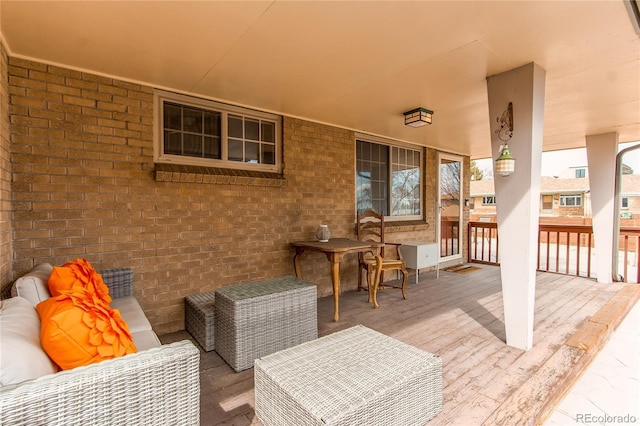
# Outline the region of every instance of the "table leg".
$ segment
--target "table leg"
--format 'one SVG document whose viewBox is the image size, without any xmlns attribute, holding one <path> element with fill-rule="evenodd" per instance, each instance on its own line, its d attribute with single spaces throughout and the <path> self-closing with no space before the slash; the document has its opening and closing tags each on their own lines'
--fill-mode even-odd
<svg viewBox="0 0 640 426">
<path fill-rule="evenodd" d="M 302 279 L 301 275 L 300 264 L 299 259 L 302 254 L 304 251 L 304 249 L 298 248 L 296 248 L 296 253 L 294 256 L 293 261 L 295 274 L 298 279 Z"/>
<path fill-rule="evenodd" d="M 376 253 L 375 256 L 376 263 L 376 267 L 372 283 L 371 274 L 369 270 L 367 275 L 368 277 L 369 295 L 369 301 L 373 303 L 374 309 L 377 309 L 379 306 L 377 302 L 377 291 L 379 286 L 381 275 L 382 263 L 382 259 L 380 255 Z"/>
<path fill-rule="evenodd" d="M 339 321 L 339 307 L 340 285 L 340 267 L 341 255 L 337 253 L 327 253 L 327 257 L 331 264 L 331 275 L 333 288 L 334 310 L 334 320 L 335 322 Z"/>
</svg>

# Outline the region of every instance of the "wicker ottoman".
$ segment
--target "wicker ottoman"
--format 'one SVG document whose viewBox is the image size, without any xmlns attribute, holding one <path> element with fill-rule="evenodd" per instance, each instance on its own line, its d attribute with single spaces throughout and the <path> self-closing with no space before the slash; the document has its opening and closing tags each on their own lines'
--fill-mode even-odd
<svg viewBox="0 0 640 426">
<path fill-rule="evenodd" d="M 185 297 L 185 328 L 195 339 L 205 351 L 211 351 L 215 349 L 214 313 L 215 292 L 206 292 L 208 293 L 195 294 Z"/>
<path fill-rule="evenodd" d="M 379 425 L 392 426 L 423 425 L 439 413 L 442 408 L 442 363 L 439 357 L 362 326 L 356 326 L 255 360 L 255 411 L 258 418 L 265 426 L 334 425 Z"/>
<path fill-rule="evenodd" d="M 236 372 L 252 367 L 255 359 L 317 338 L 317 291 L 315 285 L 293 277 L 284 277 L 271 280 L 223 287 L 216 290 L 215 313 L 215 346 L 218 353 Z"/>
</svg>

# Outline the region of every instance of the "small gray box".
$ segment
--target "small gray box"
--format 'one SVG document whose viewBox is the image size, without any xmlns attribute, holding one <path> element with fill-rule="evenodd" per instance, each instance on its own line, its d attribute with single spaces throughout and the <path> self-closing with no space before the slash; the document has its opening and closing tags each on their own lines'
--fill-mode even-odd
<svg viewBox="0 0 640 426">
<path fill-rule="evenodd" d="M 395 426 L 422 426 L 442 410 L 442 360 L 437 356 L 360 325 L 273 354 L 256 360 L 254 373 L 255 387 L 255 411 L 258 418 L 266 426 L 297 426 L 301 425 L 336 426 L 376 425 Z"/>
<path fill-rule="evenodd" d="M 195 339 L 205 351 L 211 351 L 215 349 L 215 327 L 214 320 L 215 292 L 206 292 L 185 297 L 185 328 Z"/>
<path fill-rule="evenodd" d="M 317 338 L 317 290 L 314 284 L 292 277 L 284 277 L 271 280 L 228 286 L 217 289 L 215 299 L 215 347 L 217 352 L 236 372 L 252 367 L 255 359 L 298 344 Z"/>
</svg>

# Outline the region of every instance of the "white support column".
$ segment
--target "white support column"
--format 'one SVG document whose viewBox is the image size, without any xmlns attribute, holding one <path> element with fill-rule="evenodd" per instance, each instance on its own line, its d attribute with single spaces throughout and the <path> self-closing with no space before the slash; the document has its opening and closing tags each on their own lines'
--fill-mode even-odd
<svg viewBox="0 0 640 426">
<path fill-rule="evenodd" d="M 586 143 L 589 172 L 589 181 L 591 196 L 592 218 L 594 237 L 594 250 L 597 280 L 600 283 L 612 283 L 614 246 L 615 199 L 616 160 L 618 145 L 618 133 L 607 133 L 598 135 L 590 135 L 586 137 Z"/>
<path fill-rule="evenodd" d="M 544 108 L 545 71 L 533 62 L 522 67 L 487 78 L 492 151 L 495 159 L 499 154 L 499 148 L 504 142 L 500 140 L 496 131 L 499 127 L 497 120 L 512 101 L 513 109 L 513 136 L 508 142 L 511 154 L 515 159 L 515 171 L 512 175 L 504 177 L 494 173 L 496 196 L 498 231 L 500 238 L 500 258 L 506 337 L 506 344 L 520 349 L 529 350 L 533 344 L 534 307 L 535 296 L 538 230 L 540 199 L 540 182 Z"/>
</svg>

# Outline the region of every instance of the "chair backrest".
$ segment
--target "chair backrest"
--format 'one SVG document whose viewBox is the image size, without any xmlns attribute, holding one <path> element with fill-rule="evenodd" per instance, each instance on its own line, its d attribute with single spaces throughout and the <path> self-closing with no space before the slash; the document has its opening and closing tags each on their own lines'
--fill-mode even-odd
<svg viewBox="0 0 640 426">
<path fill-rule="evenodd" d="M 384 217 L 371 210 L 366 211 L 357 215 L 357 239 L 360 241 L 370 241 L 384 243 Z"/>
</svg>

